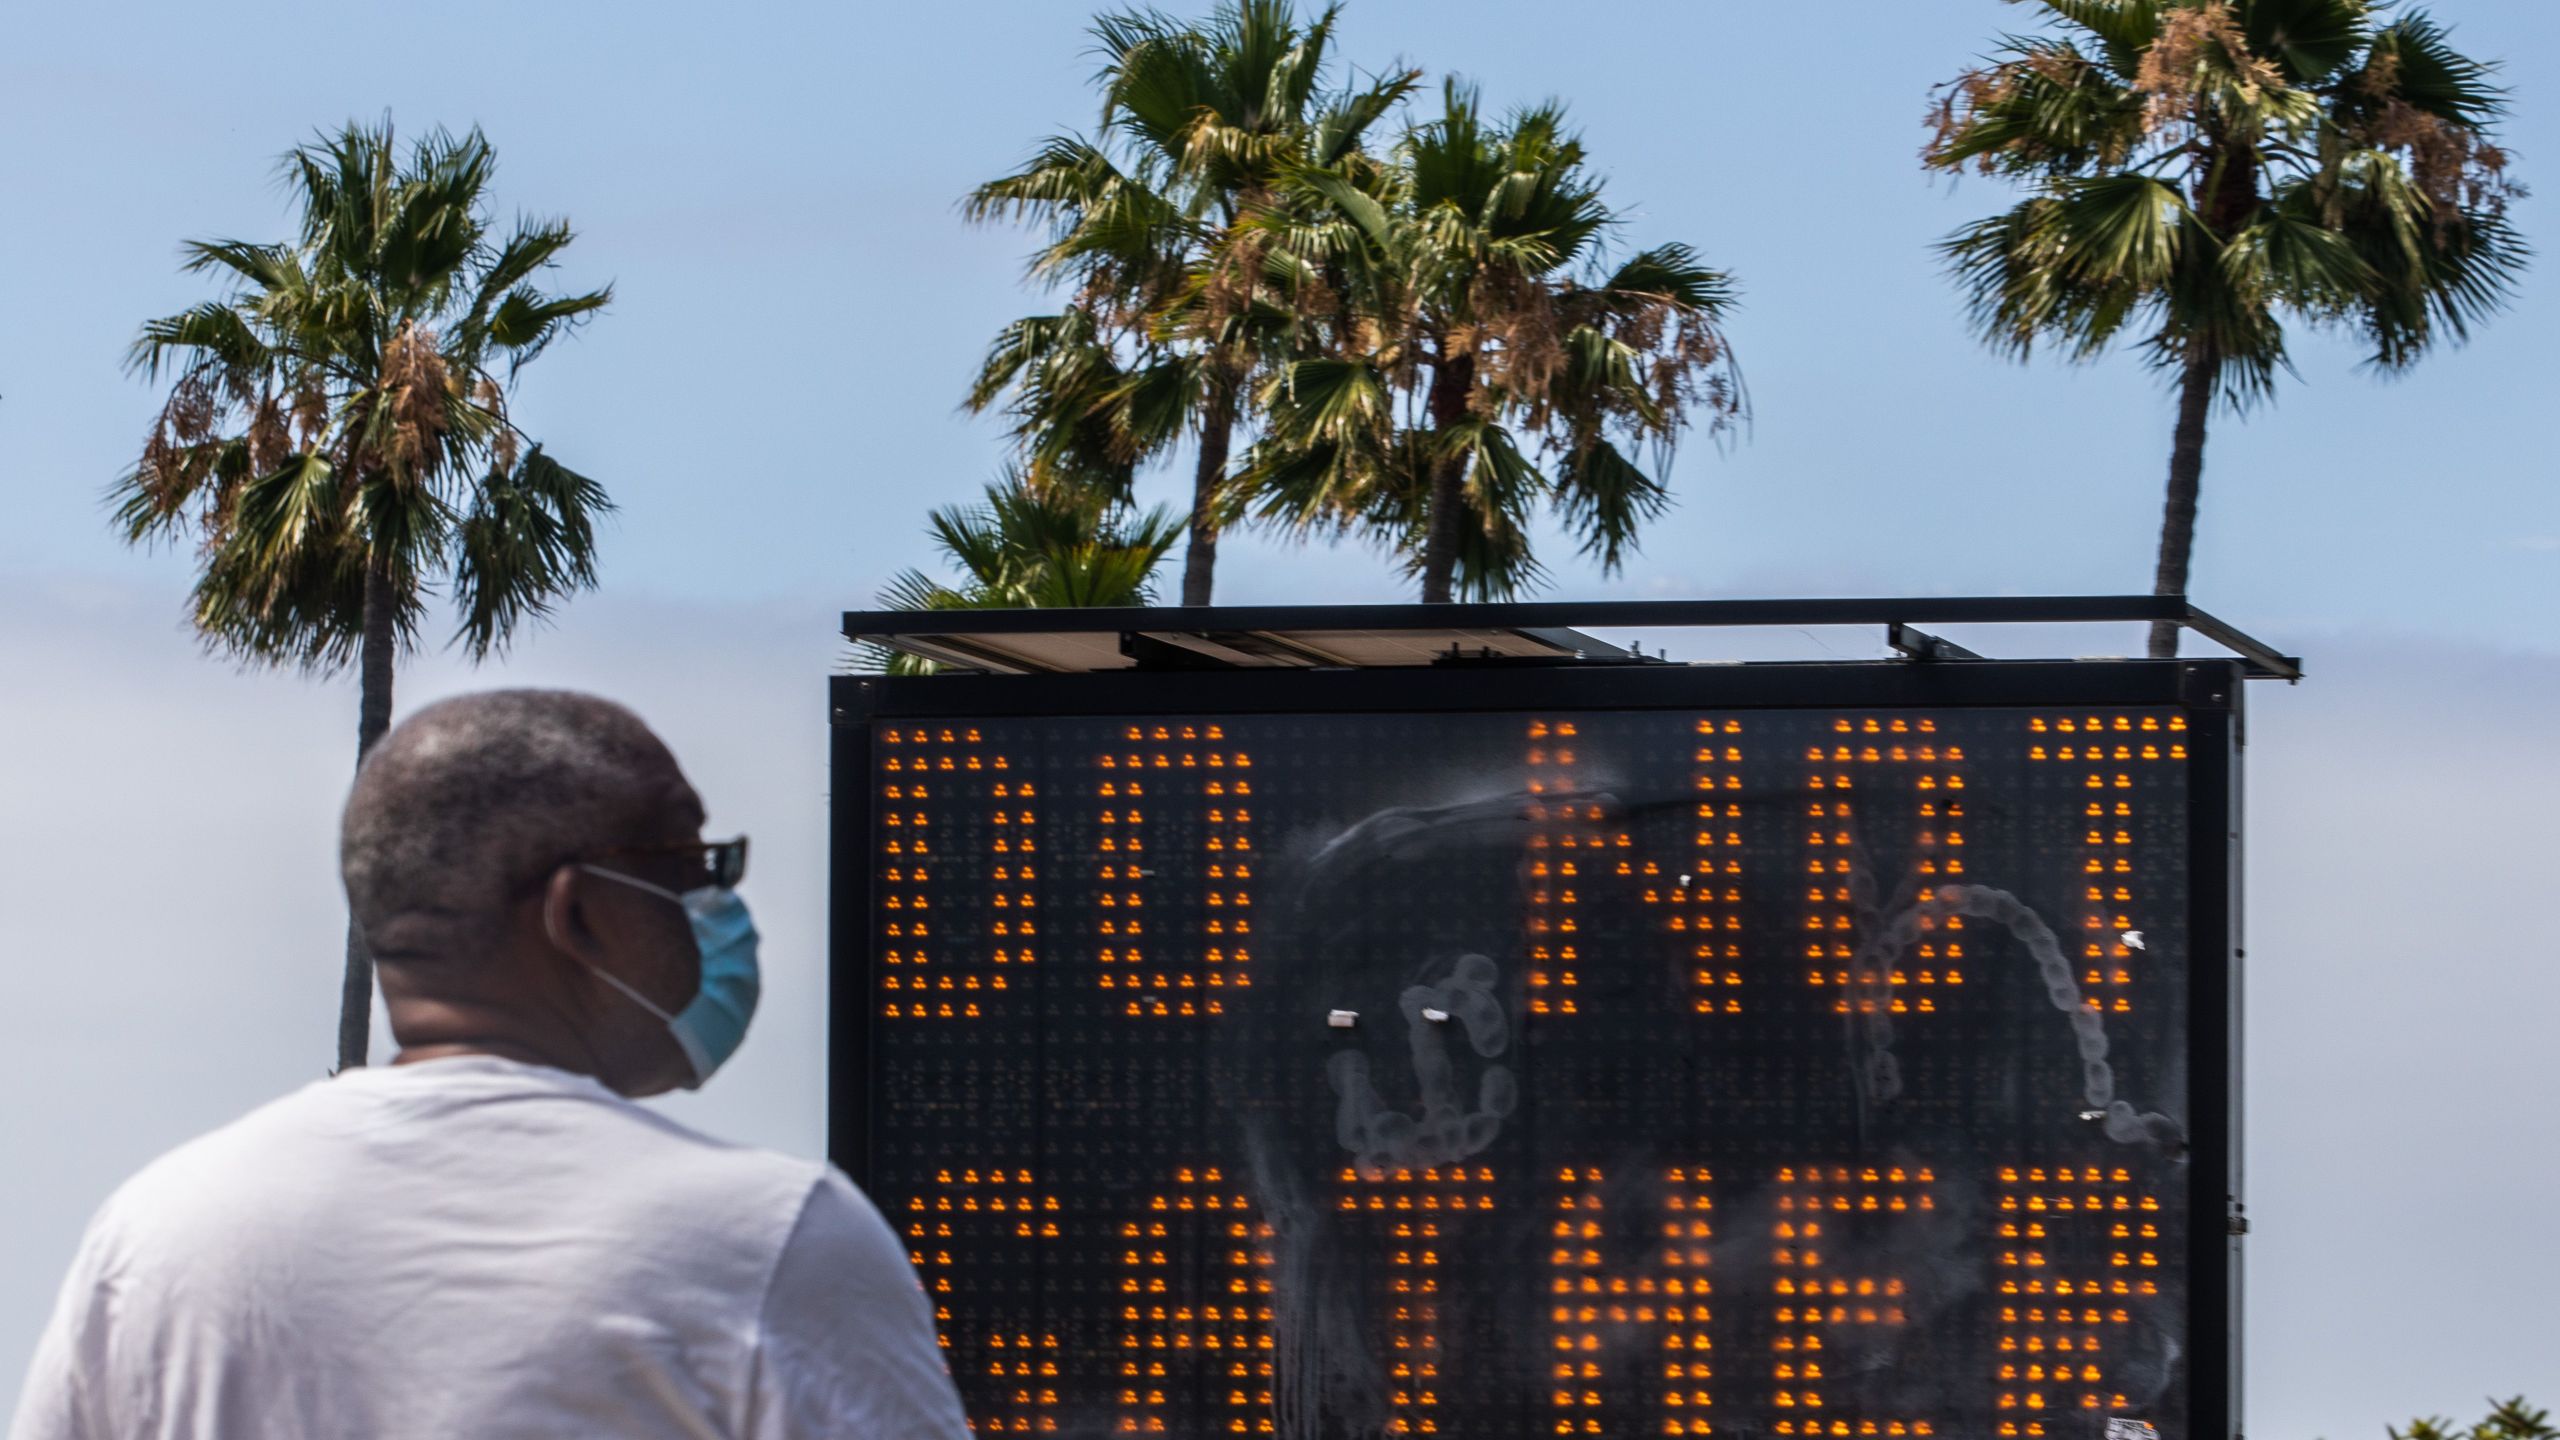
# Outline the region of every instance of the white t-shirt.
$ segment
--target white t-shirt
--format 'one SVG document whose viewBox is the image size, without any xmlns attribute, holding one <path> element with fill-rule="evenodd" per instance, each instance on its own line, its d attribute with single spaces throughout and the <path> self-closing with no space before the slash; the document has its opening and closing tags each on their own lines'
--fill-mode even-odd
<svg viewBox="0 0 2560 1440">
<path fill-rule="evenodd" d="M 11 1434 L 14 1440 L 359 1440 L 363 1437 L 505 1437 L 958 1440 L 968 1434 L 920 1286 L 899 1242 L 865 1197 L 829 1166 L 711 1140 L 569 1072 L 476 1056 L 354 1071 L 307 1087 L 158 1159 L 109 1198 L 86 1234 L 34 1363 Z"/>
</svg>

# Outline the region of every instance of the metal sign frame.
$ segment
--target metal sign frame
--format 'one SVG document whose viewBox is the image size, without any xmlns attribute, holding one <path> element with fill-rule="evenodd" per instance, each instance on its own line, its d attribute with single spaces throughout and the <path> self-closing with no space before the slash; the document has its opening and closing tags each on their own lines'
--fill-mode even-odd
<svg viewBox="0 0 2560 1440">
<path fill-rule="evenodd" d="M 961 668 L 1008 673 L 1054 673 L 1103 668 L 1211 668 L 1278 661 L 1312 666 L 1381 664 L 1332 654 L 1305 639 L 1330 633 L 1377 638 L 1431 636 L 1464 655 L 1488 640 L 1516 654 L 1522 647 L 1578 660 L 1662 663 L 1575 632 L 1579 626 L 1670 630 L 1872 626 L 1885 628 L 1889 646 L 1917 660 L 1978 661 L 1986 658 L 1914 628 L 1934 624 L 2024 625 L 2166 623 L 2230 651 L 2250 678 L 2299 681 L 2303 663 L 2197 607 L 2181 595 L 1507 602 L 1388 606 L 1332 605 L 848 612 L 842 619 L 844 636 Z"/>
<path fill-rule="evenodd" d="M 831 677 L 831 996 L 829 1004 L 829 1156 L 859 1182 L 868 1180 L 872 1106 L 867 1087 L 875 1021 L 871 806 L 874 723 L 889 720 L 1034 716 L 1585 710 L 2179 705 L 2189 717 L 2188 805 L 2190 1090 L 2189 1251 L 2185 1257 L 2190 1351 L 2188 1436 L 2239 1436 L 2242 1195 L 2240 822 L 2243 682 L 2265 668 L 2230 659 L 2185 660 L 1879 662 L 1700 666 L 1656 663 L 1319 670 L 1189 669 L 1019 675 L 839 676 Z"/>
</svg>

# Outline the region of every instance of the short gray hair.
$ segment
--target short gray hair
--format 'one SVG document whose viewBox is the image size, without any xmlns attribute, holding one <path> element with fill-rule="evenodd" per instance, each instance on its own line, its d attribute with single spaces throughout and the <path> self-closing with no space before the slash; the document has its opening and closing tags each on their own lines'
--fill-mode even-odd
<svg viewBox="0 0 2560 1440">
<path fill-rule="evenodd" d="M 478 947 L 494 941 L 514 893 L 566 861 L 647 839 L 647 828 L 664 824 L 672 787 L 682 778 L 669 751 L 635 714 L 602 698 L 566 691 L 519 689 L 475 693 L 424 707 L 388 733 L 363 763 L 342 816 L 341 869 L 354 917 L 371 938 L 396 917 L 428 922 L 437 949 Z"/>
</svg>

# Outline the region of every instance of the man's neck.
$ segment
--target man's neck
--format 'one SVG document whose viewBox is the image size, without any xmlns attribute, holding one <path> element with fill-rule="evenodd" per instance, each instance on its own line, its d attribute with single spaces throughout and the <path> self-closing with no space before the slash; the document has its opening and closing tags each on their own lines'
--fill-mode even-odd
<svg viewBox="0 0 2560 1440">
<path fill-rule="evenodd" d="M 574 1026 L 528 1023 L 519 1011 L 471 998 L 418 993 L 407 976 L 387 975 L 385 1002 L 398 1048 L 391 1064 L 404 1065 L 468 1055 L 484 1055 L 601 1078 L 605 1066 Z"/>
<path fill-rule="evenodd" d="M 503 1038 L 445 1040 L 402 1047 L 389 1063 L 396 1066 L 473 1055 L 484 1055 L 578 1073 L 588 1073 L 556 1056 L 541 1053 L 532 1047 Z"/>
</svg>

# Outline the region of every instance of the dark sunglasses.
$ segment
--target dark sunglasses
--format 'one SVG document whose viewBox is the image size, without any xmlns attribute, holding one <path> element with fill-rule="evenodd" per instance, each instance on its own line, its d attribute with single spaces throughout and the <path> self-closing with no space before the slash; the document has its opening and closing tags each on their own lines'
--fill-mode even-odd
<svg viewBox="0 0 2560 1440">
<path fill-rule="evenodd" d="M 713 842 L 687 842 L 665 845 L 620 847 L 602 852 L 598 858 L 621 856 L 676 856 L 682 864 L 678 883 L 670 887 L 680 893 L 699 888 L 733 888 L 744 878 L 749 840 L 742 836 L 729 840 Z"/>
</svg>

